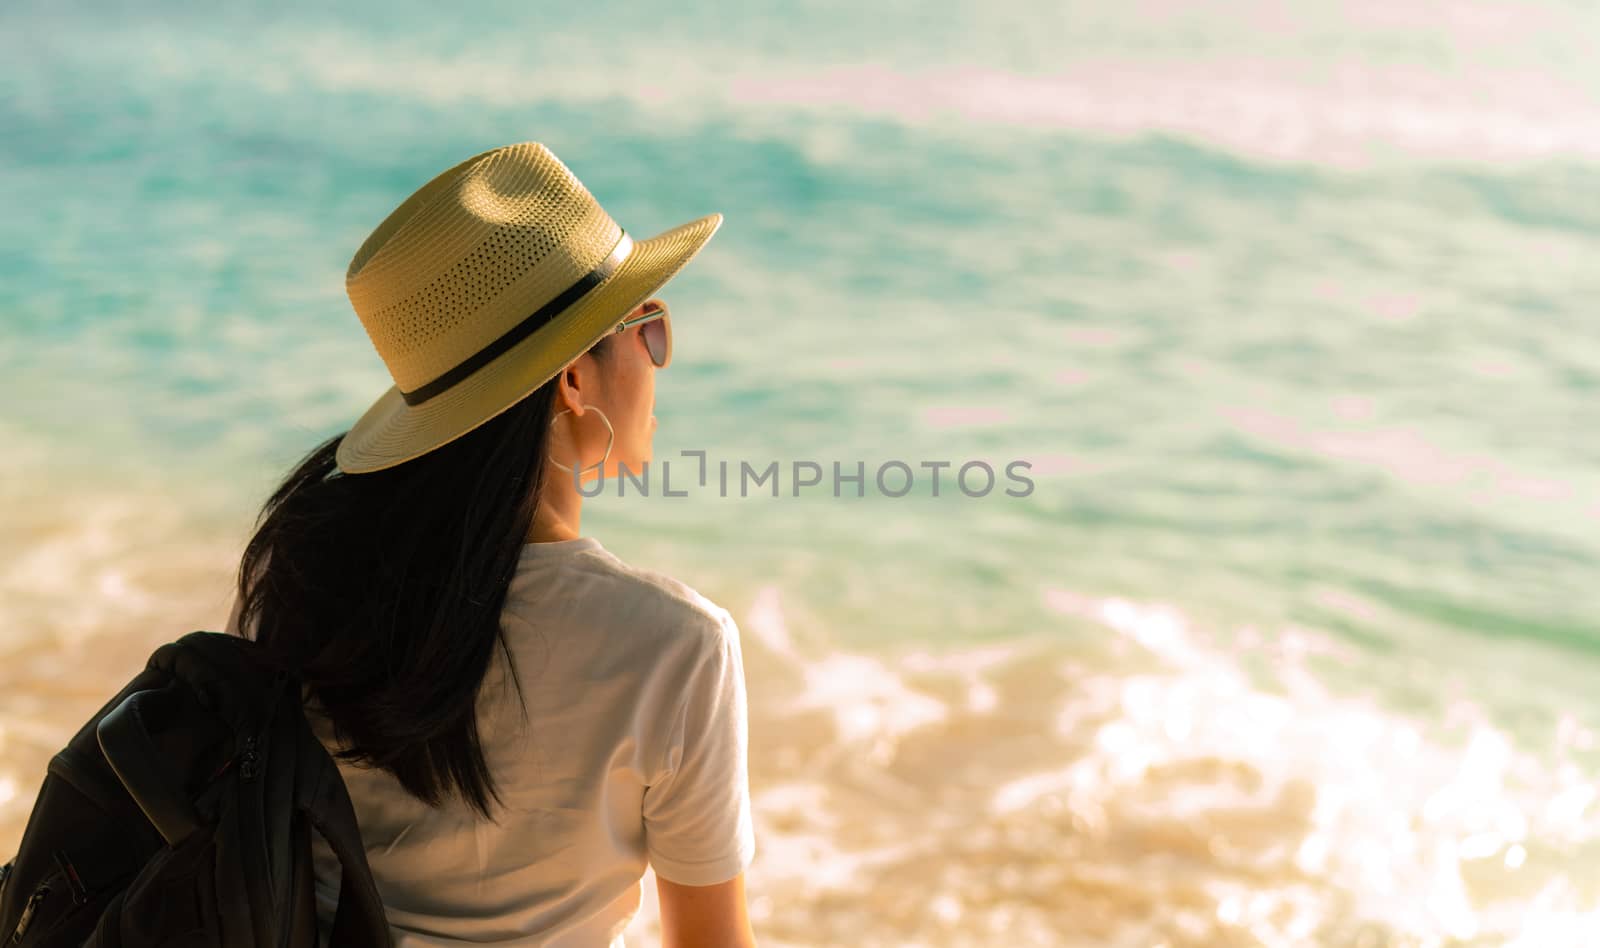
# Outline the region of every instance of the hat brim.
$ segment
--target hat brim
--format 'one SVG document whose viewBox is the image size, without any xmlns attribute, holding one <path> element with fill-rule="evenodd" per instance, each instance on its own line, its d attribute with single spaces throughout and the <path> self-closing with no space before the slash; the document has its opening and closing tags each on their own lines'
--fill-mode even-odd
<svg viewBox="0 0 1600 948">
<path fill-rule="evenodd" d="M 585 294 L 565 312 L 453 386 L 417 406 L 407 405 L 397 386 L 391 387 L 355 422 L 338 447 L 335 460 L 341 473 L 367 473 L 398 465 L 448 443 L 505 411 L 550 380 L 677 274 L 700 251 L 722 224 L 722 214 L 713 213 L 635 242 L 629 254 L 608 279 Z"/>
</svg>

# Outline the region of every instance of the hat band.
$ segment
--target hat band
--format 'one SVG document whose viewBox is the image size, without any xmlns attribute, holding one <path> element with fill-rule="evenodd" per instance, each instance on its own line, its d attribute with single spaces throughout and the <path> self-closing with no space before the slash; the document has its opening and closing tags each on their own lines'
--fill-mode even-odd
<svg viewBox="0 0 1600 948">
<path fill-rule="evenodd" d="M 521 321 L 473 355 L 427 384 L 411 391 L 399 393 L 408 406 L 419 405 L 449 389 L 551 321 L 589 291 L 607 279 L 628 256 L 632 246 L 631 238 L 623 231 L 616 246 L 603 261 L 537 311 Z"/>
</svg>

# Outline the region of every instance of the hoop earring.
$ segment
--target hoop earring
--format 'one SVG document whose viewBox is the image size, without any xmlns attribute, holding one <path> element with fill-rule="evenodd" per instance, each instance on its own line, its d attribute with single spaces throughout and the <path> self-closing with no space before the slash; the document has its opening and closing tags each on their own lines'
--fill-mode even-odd
<svg viewBox="0 0 1600 948">
<path fill-rule="evenodd" d="M 574 472 L 574 477 L 579 477 L 589 472 L 591 468 L 601 469 L 607 459 L 614 443 L 615 435 L 614 428 L 604 412 L 594 405 L 584 403 L 582 407 L 588 408 L 597 413 L 608 428 L 608 443 L 601 459 L 593 465 L 585 466 L 581 472 Z M 563 464 L 547 456 L 547 462 L 569 472 L 573 472 L 572 465 Z M 572 411 L 569 407 L 556 413 L 553 418 Z"/>
</svg>

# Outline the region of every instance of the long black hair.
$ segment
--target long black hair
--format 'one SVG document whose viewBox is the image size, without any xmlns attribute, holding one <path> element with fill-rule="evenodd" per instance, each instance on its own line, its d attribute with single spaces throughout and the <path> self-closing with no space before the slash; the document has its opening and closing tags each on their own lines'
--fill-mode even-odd
<svg viewBox="0 0 1600 948">
<path fill-rule="evenodd" d="M 347 431 L 328 439 L 307 454 L 265 502 L 237 573 L 240 632 L 251 628 L 272 663 L 295 671 L 331 722 L 342 748 L 335 756 L 384 768 L 410 793 L 434 807 L 453 795 L 490 820 L 490 799 L 501 801 L 484 757 L 477 725 L 477 696 L 497 644 L 511 658 L 500 627 L 501 607 L 534 518 L 546 466 L 546 440 L 559 377 L 463 436 L 410 461 L 380 471 L 347 475 L 338 471 L 334 457 Z M 609 349 L 609 335 L 589 351 L 603 356 Z M 512 677 L 522 701 L 521 683 L 512 664 Z"/>
</svg>

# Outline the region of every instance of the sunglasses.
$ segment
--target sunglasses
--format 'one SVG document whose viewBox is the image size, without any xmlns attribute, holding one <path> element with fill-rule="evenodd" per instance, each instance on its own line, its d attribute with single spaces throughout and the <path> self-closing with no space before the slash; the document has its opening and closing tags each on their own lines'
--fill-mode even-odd
<svg viewBox="0 0 1600 948">
<path fill-rule="evenodd" d="M 672 337 L 669 310 L 663 302 L 656 300 L 647 303 L 654 308 L 637 316 L 620 321 L 616 326 L 616 333 L 622 333 L 635 326 L 641 326 L 640 332 L 653 363 L 657 368 L 665 368 L 670 360 L 672 348 Z"/>
</svg>

